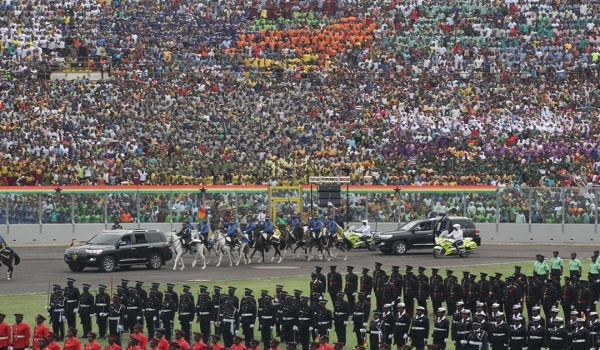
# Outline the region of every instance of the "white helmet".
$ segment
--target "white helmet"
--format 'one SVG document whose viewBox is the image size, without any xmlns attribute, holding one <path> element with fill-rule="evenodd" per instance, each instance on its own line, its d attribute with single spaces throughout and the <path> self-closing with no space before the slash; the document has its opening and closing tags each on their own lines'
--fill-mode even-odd
<svg viewBox="0 0 600 350">
<path fill-rule="evenodd" d="M 368 220 L 362 220 L 362 223 L 366 225 L 367 223 L 368 225 Z"/>
<path fill-rule="evenodd" d="M 458 230 L 459 229 L 461 228 L 460 224 L 454 224 L 453 227 Z"/>
</svg>

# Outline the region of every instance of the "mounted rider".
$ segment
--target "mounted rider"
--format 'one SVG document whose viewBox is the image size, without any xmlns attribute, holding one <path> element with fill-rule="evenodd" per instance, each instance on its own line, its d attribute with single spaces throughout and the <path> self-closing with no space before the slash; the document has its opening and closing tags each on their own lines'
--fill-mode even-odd
<svg viewBox="0 0 600 350">
<path fill-rule="evenodd" d="M 118 219 L 116 219 L 115 218 L 114 223 L 111 228 L 111 230 L 114 230 L 123 229 L 123 228 Z"/>
<path fill-rule="evenodd" d="M 207 245 L 208 239 L 208 235 L 210 232 L 210 225 L 208 219 L 206 219 L 201 221 L 198 225 L 197 229 L 199 234 L 200 239 L 201 238 L 205 245 Z"/>
<path fill-rule="evenodd" d="M 301 215 L 302 214 L 298 213 L 294 216 L 292 216 L 290 226 L 290 232 L 293 232 L 296 227 L 297 226 L 302 224 Z"/>
<path fill-rule="evenodd" d="M 242 242 L 247 243 L 248 243 L 253 239 L 252 235 L 253 231 L 257 228 L 257 224 L 256 219 L 252 216 L 249 215 L 247 218 L 248 224 L 247 222 L 245 230 L 243 230 L 242 235 Z"/>
<path fill-rule="evenodd" d="M 235 239 L 239 225 L 239 223 L 238 222 L 234 220 L 230 222 L 225 220 L 223 224 L 226 231 L 226 236 L 228 237 L 229 243 L 232 246 L 236 245 L 235 244 Z"/>
<path fill-rule="evenodd" d="M 279 213 L 277 216 L 276 221 L 277 228 L 280 230 L 284 230 L 287 229 L 287 221 L 285 217 L 284 219 L 283 213 Z"/>
<path fill-rule="evenodd" d="M 337 232 L 337 224 L 332 216 L 330 216 L 329 218 L 328 216 L 327 226 L 327 230 L 330 237 L 330 238 L 334 238 Z"/>
<path fill-rule="evenodd" d="M 318 237 L 323 228 L 323 223 L 321 219 L 319 218 L 311 218 L 309 221 L 309 228 L 311 232 L 315 234 L 315 237 Z"/>
<path fill-rule="evenodd" d="M 268 242 L 271 238 L 274 232 L 274 227 L 273 223 L 270 218 L 270 217 L 267 216 L 264 223 L 262 227 L 261 233 L 265 233 L 269 236 L 267 236 L 267 240 Z"/>
<path fill-rule="evenodd" d="M 3 238 L 1 234 L 0 235 L 0 251 L 7 250 L 11 252 L 12 253 L 14 253 L 14 250 L 9 246 L 8 245 Z"/>
<path fill-rule="evenodd" d="M 177 234 L 178 238 L 179 237 L 182 244 L 187 250 L 193 250 L 193 249 L 189 244 L 191 240 L 192 236 L 192 229 L 189 220 L 185 220 L 180 231 Z"/>
</svg>

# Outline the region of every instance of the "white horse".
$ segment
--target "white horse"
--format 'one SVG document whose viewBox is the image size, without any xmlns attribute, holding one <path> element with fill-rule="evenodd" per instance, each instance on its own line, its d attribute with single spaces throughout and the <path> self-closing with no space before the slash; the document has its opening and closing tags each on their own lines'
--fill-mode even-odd
<svg viewBox="0 0 600 350">
<path fill-rule="evenodd" d="M 185 252 L 185 249 L 180 239 L 175 232 L 170 232 L 166 234 L 168 242 L 170 243 L 172 249 L 176 256 L 174 260 L 174 265 L 173 270 L 177 270 L 178 262 L 181 266 L 180 270 L 183 270 L 185 268 L 183 260 L 183 256 Z M 194 261 L 192 263 L 192 267 L 195 267 L 197 262 L 201 260 L 203 265 L 202 269 L 206 269 L 207 262 L 204 255 L 208 253 L 202 241 L 199 237 L 197 232 L 192 234 L 192 239 L 189 245 L 196 250 L 191 252 L 194 257 Z"/>
<path fill-rule="evenodd" d="M 222 259 L 222 255 L 229 255 L 230 266 L 233 266 L 234 262 L 237 267 L 238 266 L 243 256 L 244 259 L 244 264 L 248 264 L 252 262 L 247 255 L 249 252 L 249 248 L 247 243 L 243 242 L 239 245 L 231 246 L 228 241 L 228 239 L 222 230 L 215 230 L 213 234 L 209 241 L 212 245 L 211 250 L 214 250 L 217 256 L 217 262 L 216 266 L 220 266 Z M 237 258 L 233 256 L 235 252 L 238 254 Z"/>
</svg>

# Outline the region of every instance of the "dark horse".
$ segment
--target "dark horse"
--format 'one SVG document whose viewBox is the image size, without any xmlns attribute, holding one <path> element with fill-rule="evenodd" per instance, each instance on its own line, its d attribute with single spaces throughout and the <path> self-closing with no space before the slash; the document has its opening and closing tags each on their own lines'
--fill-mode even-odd
<svg viewBox="0 0 600 350">
<path fill-rule="evenodd" d="M 265 263 L 265 252 L 270 248 L 271 244 L 265 237 L 266 234 L 263 234 L 259 228 L 254 228 L 251 233 L 251 236 L 253 251 L 250 257 L 251 261 L 257 252 L 261 254 L 261 258 L 258 263 Z"/>
<path fill-rule="evenodd" d="M 7 276 L 7 280 L 11 280 L 13 271 L 14 270 L 13 265 L 13 259 L 14 261 L 14 265 L 16 266 L 20 264 L 20 260 L 21 260 L 18 254 L 8 249 L 4 249 L 0 251 L 0 266 L 3 264 L 7 266 L 8 267 Z"/>
</svg>

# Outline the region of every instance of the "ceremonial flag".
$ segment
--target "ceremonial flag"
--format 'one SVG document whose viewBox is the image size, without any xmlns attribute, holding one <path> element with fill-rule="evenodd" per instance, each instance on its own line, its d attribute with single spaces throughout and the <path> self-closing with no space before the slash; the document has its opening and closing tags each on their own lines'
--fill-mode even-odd
<svg viewBox="0 0 600 350">
<path fill-rule="evenodd" d="M 202 206 L 199 206 L 198 211 L 198 218 L 203 220 L 206 219 L 207 215 L 206 212 Z"/>
</svg>

